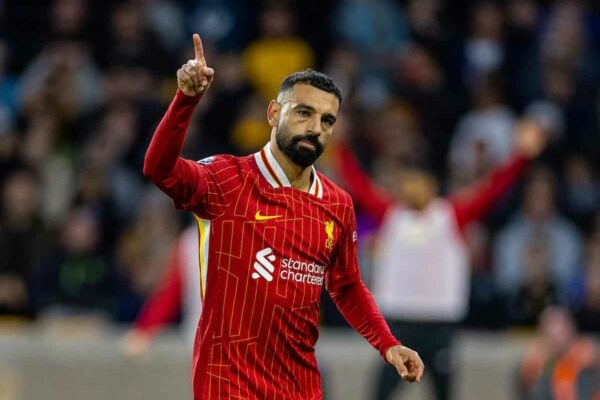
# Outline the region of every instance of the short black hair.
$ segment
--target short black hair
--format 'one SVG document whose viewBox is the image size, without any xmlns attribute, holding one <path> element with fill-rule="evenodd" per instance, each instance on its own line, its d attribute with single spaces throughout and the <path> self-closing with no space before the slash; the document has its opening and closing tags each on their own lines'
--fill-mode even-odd
<svg viewBox="0 0 600 400">
<path fill-rule="evenodd" d="M 285 77 L 280 86 L 278 95 L 287 91 L 297 84 L 306 84 L 335 95 L 342 104 L 342 94 L 338 87 L 337 87 L 330 76 L 312 69 L 307 69 L 307 70 L 295 72 Z"/>
</svg>

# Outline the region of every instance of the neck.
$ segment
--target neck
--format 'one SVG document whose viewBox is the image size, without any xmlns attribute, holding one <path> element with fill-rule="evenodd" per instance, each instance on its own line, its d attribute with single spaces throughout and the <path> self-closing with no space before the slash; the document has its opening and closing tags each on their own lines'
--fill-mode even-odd
<svg viewBox="0 0 600 400">
<path fill-rule="evenodd" d="M 311 174 L 312 170 L 311 166 L 305 167 L 299 166 L 291 161 L 279 148 L 275 142 L 271 139 L 270 144 L 270 149 L 277 162 L 278 162 L 290 182 L 291 186 L 302 191 L 308 191 L 311 183 Z"/>
</svg>

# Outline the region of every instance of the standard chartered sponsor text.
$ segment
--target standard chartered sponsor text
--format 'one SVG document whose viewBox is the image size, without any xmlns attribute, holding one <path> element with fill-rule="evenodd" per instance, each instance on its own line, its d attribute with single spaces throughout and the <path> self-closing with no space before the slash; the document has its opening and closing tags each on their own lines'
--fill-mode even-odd
<svg viewBox="0 0 600 400">
<path fill-rule="evenodd" d="M 323 283 L 325 267 L 314 263 L 314 262 L 309 263 L 303 262 L 289 258 L 284 258 L 281 262 L 281 266 L 280 277 L 285 280 L 289 280 L 316 285 L 322 285 Z"/>
</svg>

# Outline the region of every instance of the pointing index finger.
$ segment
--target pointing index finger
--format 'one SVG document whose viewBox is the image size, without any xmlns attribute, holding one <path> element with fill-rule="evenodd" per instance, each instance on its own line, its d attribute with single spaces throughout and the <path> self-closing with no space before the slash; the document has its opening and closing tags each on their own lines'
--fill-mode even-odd
<svg viewBox="0 0 600 400">
<path fill-rule="evenodd" d="M 200 62 L 206 65 L 204 57 L 203 47 L 202 42 L 200 37 L 197 33 L 193 35 L 194 48 L 195 52 L 195 59 Z"/>
</svg>

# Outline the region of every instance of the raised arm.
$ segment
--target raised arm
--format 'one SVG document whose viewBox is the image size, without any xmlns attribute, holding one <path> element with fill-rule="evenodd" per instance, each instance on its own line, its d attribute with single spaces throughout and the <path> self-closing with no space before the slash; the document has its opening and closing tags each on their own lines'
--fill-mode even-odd
<svg viewBox="0 0 600 400">
<path fill-rule="evenodd" d="M 367 212 L 379 224 L 380 224 L 389 208 L 393 203 L 392 197 L 374 184 L 369 177 L 361 167 L 359 162 L 348 145 L 340 142 L 336 159 L 336 167 L 346 187 L 359 207 Z"/>
<path fill-rule="evenodd" d="M 530 119 L 519 123 L 516 131 L 513 154 L 507 162 L 494 170 L 488 176 L 464 190 L 457 193 L 449 198 L 454 209 L 458 226 L 461 230 L 470 222 L 482 218 L 506 193 L 524 171 L 528 161 L 538 156 L 546 146 L 547 136 L 541 125 Z"/>
<path fill-rule="evenodd" d="M 195 162 L 180 157 L 186 134 L 194 108 L 211 83 L 214 75 L 214 70 L 206 66 L 201 39 L 196 33 L 193 37 L 195 50 L 195 59 L 190 60 L 177 71 L 178 91 L 153 136 L 145 156 L 143 174 L 179 204 L 185 204 L 193 195 L 198 186 L 198 181 L 200 176 L 199 167 Z"/>
</svg>

